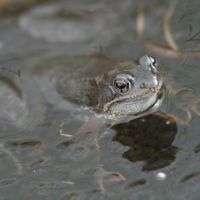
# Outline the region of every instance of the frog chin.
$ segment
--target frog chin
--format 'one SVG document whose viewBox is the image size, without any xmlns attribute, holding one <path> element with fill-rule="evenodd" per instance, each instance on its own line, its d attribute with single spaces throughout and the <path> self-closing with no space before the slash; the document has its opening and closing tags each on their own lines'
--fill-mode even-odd
<svg viewBox="0 0 200 200">
<path fill-rule="evenodd" d="M 157 108 L 159 106 L 158 99 L 159 101 L 158 93 L 152 93 L 150 94 L 140 95 L 136 97 L 132 97 L 121 99 L 116 100 L 111 102 L 104 106 L 104 112 L 106 112 L 114 116 L 125 116 L 132 115 L 136 116 L 146 112 L 148 111 L 156 105 Z"/>
</svg>

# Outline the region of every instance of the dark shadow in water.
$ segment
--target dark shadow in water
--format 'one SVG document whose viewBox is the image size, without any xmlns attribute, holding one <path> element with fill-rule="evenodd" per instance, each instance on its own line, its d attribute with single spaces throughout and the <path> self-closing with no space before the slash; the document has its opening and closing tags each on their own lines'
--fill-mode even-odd
<svg viewBox="0 0 200 200">
<path fill-rule="evenodd" d="M 175 159 L 176 151 L 177 153 L 178 148 L 172 145 L 172 143 L 176 135 L 177 131 L 177 126 L 176 122 L 173 117 L 167 115 L 163 113 L 156 113 L 134 120 L 130 121 L 127 123 L 118 124 L 111 127 L 118 133 L 113 137 L 113 141 L 117 141 L 122 144 L 131 148 L 128 151 L 124 152 L 122 156 L 132 162 L 141 161 L 146 161 L 143 167 L 143 171 L 147 171 L 154 170 L 170 165 Z"/>
</svg>

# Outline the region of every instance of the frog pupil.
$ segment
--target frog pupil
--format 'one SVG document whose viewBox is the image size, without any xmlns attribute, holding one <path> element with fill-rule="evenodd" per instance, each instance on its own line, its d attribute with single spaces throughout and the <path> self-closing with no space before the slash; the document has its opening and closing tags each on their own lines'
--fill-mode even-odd
<svg viewBox="0 0 200 200">
<path fill-rule="evenodd" d="M 120 82 L 116 82 L 116 84 L 117 88 L 122 89 L 126 88 L 126 86 L 127 84 L 123 82 L 119 81 Z"/>
</svg>

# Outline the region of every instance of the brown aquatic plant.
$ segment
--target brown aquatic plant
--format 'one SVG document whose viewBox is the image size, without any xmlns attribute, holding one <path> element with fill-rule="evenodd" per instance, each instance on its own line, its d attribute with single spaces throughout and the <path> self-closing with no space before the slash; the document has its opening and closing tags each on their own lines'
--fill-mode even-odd
<svg viewBox="0 0 200 200">
<path fill-rule="evenodd" d="M 145 47 L 149 50 L 159 55 L 176 59 L 189 59 L 187 60 L 194 59 L 200 59 L 200 52 L 191 52 L 179 51 L 181 50 L 177 51 L 172 49 L 168 47 L 158 44 L 155 43 L 150 41 L 145 41 L 144 44 Z"/>
<path fill-rule="evenodd" d="M 186 51 L 180 50 L 174 39 L 171 29 L 170 24 L 171 16 L 172 18 L 174 11 L 175 13 L 176 3 L 178 1 L 170 1 L 169 5 L 164 14 L 163 15 L 163 30 L 165 39 L 168 45 L 164 45 L 153 42 L 149 40 L 144 40 L 144 47 L 150 51 L 162 56 L 169 57 L 175 59 L 199 59 L 200 57 L 200 52 L 196 51 L 192 52 L 193 51 L 188 52 Z M 150 10 L 145 9 L 144 6 L 139 6 L 136 17 L 136 30 L 139 37 L 141 37 L 142 36 L 145 29 L 145 28 L 146 23 L 145 18 L 146 13 Z"/>
<path fill-rule="evenodd" d="M 165 13 L 163 17 L 163 29 L 165 38 L 168 44 L 173 50 L 177 51 L 178 49 L 178 47 L 173 37 L 170 26 L 170 20 L 175 10 L 175 7 L 176 1 L 174 2 L 171 1 L 168 8 Z"/>
</svg>

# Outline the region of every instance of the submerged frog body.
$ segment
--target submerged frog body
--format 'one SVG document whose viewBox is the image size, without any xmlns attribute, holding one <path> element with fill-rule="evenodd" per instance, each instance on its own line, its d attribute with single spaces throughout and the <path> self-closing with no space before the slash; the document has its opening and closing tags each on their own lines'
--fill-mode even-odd
<svg viewBox="0 0 200 200">
<path fill-rule="evenodd" d="M 137 65 L 133 62 L 125 62 L 118 65 L 118 69 L 109 72 L 99 77 L 79 80 L 71 80 L 65 76 L 58 81 L 57 86 L 57 91 L 66 99 L 76 104 L 88 106 L 94 108 L 94 110 L 100 113 L 105 113 L 111 116 L 125 116 L 130 115 L 137 116 L 143 114 L 148 111 L 152 110 L 157 106 L 162 98 L 163 79 L 157 71 L 155 59 L 149 56 L 145 55 L 140 58 Z"/>
</svg>

